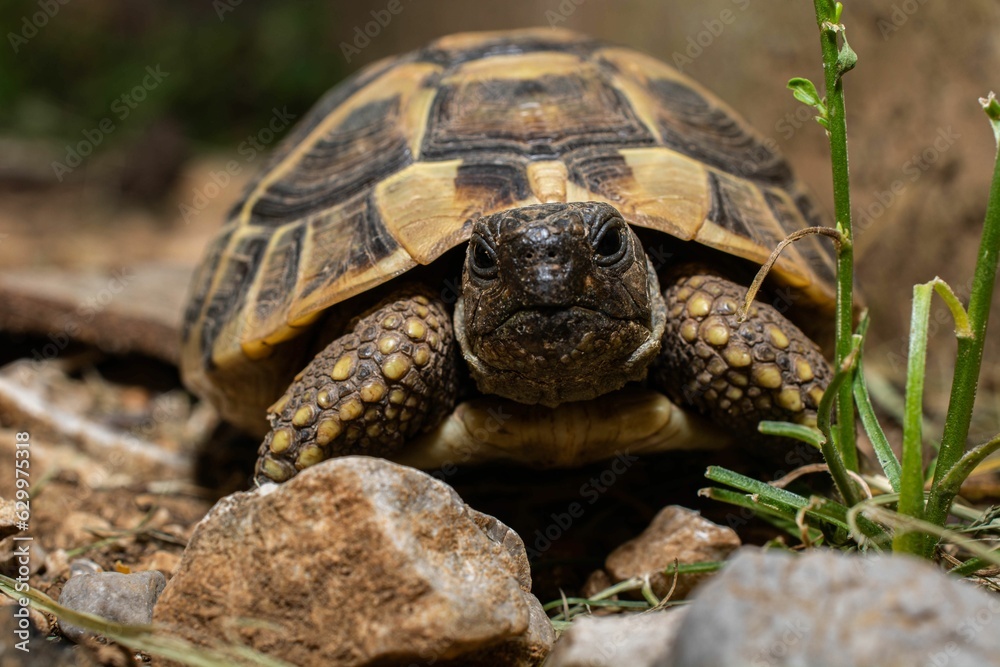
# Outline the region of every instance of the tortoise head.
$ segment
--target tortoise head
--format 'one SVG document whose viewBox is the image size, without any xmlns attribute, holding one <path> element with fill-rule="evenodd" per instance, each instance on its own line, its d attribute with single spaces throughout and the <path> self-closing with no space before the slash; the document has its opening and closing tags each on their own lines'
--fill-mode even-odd
<svg viewBox="0 0 1000 667">
<path fill-rule="evenodd" d="M 665 324 L 665 307 L 654 270 L 632 230 L 615 208 L 601 202 L 538 205 L 509 210 L 478 219 L 474 224 L 464 266 L 462 296 L 455 308 L 455 329 L 462 351 L 480 391 L 523 402 L 553 406 L 565 402 L 592 399 L 645 376 L 646 368 L 658 353 Z"/>
</svg>

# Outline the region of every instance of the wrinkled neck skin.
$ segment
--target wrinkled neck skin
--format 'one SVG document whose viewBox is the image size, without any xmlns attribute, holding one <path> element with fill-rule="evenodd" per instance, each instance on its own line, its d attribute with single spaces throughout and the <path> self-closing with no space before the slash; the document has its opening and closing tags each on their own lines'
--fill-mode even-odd
<svg viewBox="0 0 1000 667">
<path fill-rule="evenodd" d="M 655 270 L 646 257 L 636 236 L 613 207 L 598 202 L 584 203 L 539 205 L 510 210 L 480 219 L 474 225 L 463 273 L 463 292 L 454 312 L 455 330 L 464 357 L 480 391 L 525 403 L 554 407 L 562 403 L 593 399 L 642 378 L 658 353 L 667 315 Z"/>
</svg>

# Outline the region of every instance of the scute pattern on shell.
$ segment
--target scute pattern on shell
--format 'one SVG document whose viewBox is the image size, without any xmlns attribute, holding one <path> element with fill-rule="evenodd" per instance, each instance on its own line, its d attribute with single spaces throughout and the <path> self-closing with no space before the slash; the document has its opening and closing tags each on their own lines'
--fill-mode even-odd
<svg viewBox="0 0 1000 667">
<path fill-rule="evenodd" d="M 794 229 L 817 224 L 815 213 L 783 161 L 725 104 L 673 68 L 630 49 L 609 46 L 568 31 L 539 29 L 497 33 L 470 33 L 445 37 L 418 51 L 372 65 L 330 91 L 279 146 L 220 231 L 195 278 L 185 319 L 182 367 L 188 382 L 202 393 L 213 393 L 217 368 L 229 369 L 272 355 L 274 348 L 299 335 L 328 307 L 389 280 L 419 264 L 427 264 L 467 239 L 473 218 L 510 208 L 550 202 L 601 201 L 614 205 L 628 222 L 762 263 L 778 240 Z M 833 262 L 830 251 L 812 236 L 785 250 L 774 275 L 819 305 L 832 301 Z"/>
</svg>

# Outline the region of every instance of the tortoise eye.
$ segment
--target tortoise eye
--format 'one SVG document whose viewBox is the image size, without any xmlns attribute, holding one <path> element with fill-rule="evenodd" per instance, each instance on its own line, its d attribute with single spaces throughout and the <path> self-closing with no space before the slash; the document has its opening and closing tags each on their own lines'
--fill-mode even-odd
<svg viewBox="0 0 1000 667">
<path fill-rule="evenodd" d="M 484 240 L 480 237 L 476 237 L 472 243 L 472 258 L 471 265 L 473 270 L 479 278 L 492 279 L 497 275 L 498 269 L 496 256 L 494 252 Z"/>
<path fill-rule="evenodd" d="M 626 252 L 627 248 L 624 231 L 620 222 L 616 220 L 611 220 L 600 228 L 593 241 L 594 248 L 597 256 L 596 260 L 599 265 L 610 266 L 620 261 Z"/>
</svg>

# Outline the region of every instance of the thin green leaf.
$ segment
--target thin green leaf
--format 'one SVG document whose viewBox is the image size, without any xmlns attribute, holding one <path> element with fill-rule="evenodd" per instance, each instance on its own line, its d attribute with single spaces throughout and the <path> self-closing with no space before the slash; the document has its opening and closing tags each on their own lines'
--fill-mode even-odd
<svg viewBox="0 0 1000 667">
<path fill-rule="evenodd" d="M 843 5 L 840 1 L 835 3 L 834 11 L 833 22 L 840 25 L 843 8 Z"/>
<path fill-rule="evenodd" d="M 1000 449 L 1000 433 L 990 440 L 965 453 L 959 461 L 940 481 L 942 491 L 955 495 L 959 493 L 961 486 L 968 477 L 987 457 Z"/>
<path fill-rule="evenodd" d="M 1000 147 L 1000 101 L 997 100 L 995 93 L 991 91 L 986 98 L 980 98 L 980 102 L 991 123 L 998 147 Z"/>
<path fill-rule="evenodd" d="M 568 597 L 568 598 L 550 601 L 543 606 L 543 610 L 548 611 L 561 607 L 566 603 L 577 605 L 583 605 L 597 607 L 607 607 L 630 608 L 646 609 L 651 606 L 647 601 L 628 600 L 614 600 Z"/>
<path fill-rule="evenodd" d="M 802 537 L 801 530 L 796 522 L 795 514 L 790 513 L 786 515 L 775 511 L 771 508 L 754 501 L 752 496 L 743 493 L 712 487 L 708 487 L 698 490 L 698 496 L 741 507 L 753 512 L 753 516 L 773 525 L 793 538 L 800 541 Z M 813 545 L 819 544 L 824 541 L 824 534 L 818 529 L 811 526 L 808 529 L 808 538 Z M 745 519 L 741 515 L 740 522 Z"/>
<path fill-rule="evenodd" d="M 858 348 L 858 354 L 854 379 L 854 384 L 852 388 L 859 414 L 877 457 L 889 481 L 893 491 L 898 492 L 900 481 L 900 464 L 875 414 L 867 386 L 866 378 L 864 373 L 863 348 L 870 322 L 868 310 L 864 308 L 855 335 L 855 340 L 852 346 Z"/>
<path fill-rule="evenodd" d="M 994 567 L 994 564 L 979 557 L 973 557 L 961 564 L 949 570 L 949 573 L 961 577 L 967 577 L 987 567 Z M 1000 555 L 1000 549 L 994 549 L 993 553 Z"/>
<path fill-rule="evenodd" d="M 845 531 L 849 528 L 846 522 L 847 507 L 828 499 L 823 499 L 818 503 L 812 503 L 810 499 L 792 492 L 772 486 L 766 483 L 723 468 L 712 466 L 706 472 L 706 477 L 714 481 L 728 485 L 754 495 L 755 502 L 771 509 L 775 513 L 793 521 L 798 510 L 804 509 L 808 515 L 831 524 Z"/>
<path fill-rule="evenodd" d="M 724 561 L 710 561 L 694 563 L 681 564 L 672 563 L 660 572 L 669 577 L 675 574 L 697 574 L 714 573 L 724 568 L 726 564 Z"/>
<path fill-rule="evenodd" d="M 877 419 L 868 391 L 862 365 L 859 358 L 858 370 L 855 375 L 854 386 L 854 395 L 858 410 L 864 429 L 870 440 L 880 464 L 894 491 L 899 493 L 901 481 L 901 465 Z"/>
<path fill-rule="evenodd" d="M 920 520 L 924 514 L 922 442 L 923 396 L 930 304 L 933 291 L 933 283 L 914 285 L 908 354 L 903 433 L 903 451 L 901 467 L 900 496 L 897 511 L 902 514 Z M 924 538 L 920 535 L 899 531 L 893 541 L 893 551 L 921 555 Z"/>
<path fill-rule="evenodd" d="M 925 533 L 956 545 L 968 551 L 974 555 L 995 566 L 1000 566 L 1000 551 L 986 548 L 978 541 L 924 520 L 900 514 L 879 506 L 897 499 L 892 496 L 882 496 L 867 500 L 850 509 L 848 520 L 853 524 L 859 524 L 862 516 L 895 527 L 897 531 L 912 534 Z"/>
<path fill-rule="evenodd" d="M 800 77 L 794 77 L 788 81 L 787 86 L 792 92 L 794 97 L 804 104 L 818 108 L 825 108 L 822 99 L 815 86 L 809 79 Z"/>
<path fill-rule="evenodd" d="M 759 432 L 765 435 L 790 438 L 810 445 L 818 449 L 822 449 L 823 434 L 815 428 L 788 422 L 768 421 L 761 421 L 758 426 Z"/>
<path fill-rule="evenodd" d="M 972 338 L 973 334 L 967 312 L 959 299 L 947 282 L 937 276 L 927 284 L 933 285 L 934 289 L 943 300 L 951 313 L 956 327 L 955 333 L 958 338 Z"/>
</svg>

